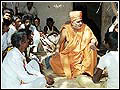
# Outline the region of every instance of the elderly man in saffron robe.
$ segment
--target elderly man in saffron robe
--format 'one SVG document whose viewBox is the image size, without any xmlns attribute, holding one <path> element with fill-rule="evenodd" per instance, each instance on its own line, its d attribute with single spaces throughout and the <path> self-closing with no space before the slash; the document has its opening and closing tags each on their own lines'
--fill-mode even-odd
<svg viewBox="0 0 120 90">
<path fill-rule="evenodd" d="M 50 60 L 50 64 L 53 70 L 57 75 L 61 76 L 65 76 L 69 79 L 76 77 L 82 74 L 86 74 L 91 76 L 92 78 L 93 74 L 97 61 L 97 50 L 96 46 L 98 45 L 98 42 L 92 31 L 87 25 L 83 23 L 82 16 L 82 11 L 73 11 L 69 13 L 70 19 L 70 23 L 66 23 L 62 26 L 61 31 L 61 37 L 59 41 L 58 48 L 57 52 L 54 54 Z"/>
</svg>

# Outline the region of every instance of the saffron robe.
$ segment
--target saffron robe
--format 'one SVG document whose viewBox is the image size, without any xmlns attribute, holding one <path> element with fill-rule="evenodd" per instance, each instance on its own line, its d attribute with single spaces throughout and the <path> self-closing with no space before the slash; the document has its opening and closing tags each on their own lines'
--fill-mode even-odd
<svg viewBox="0 0 120 90">
<path fill-rule="evenodd" d="M 86 73 L 85 72 L 92 76 L 93 76 L 94 69 L 96 65 L 97 59 L 97 51 L 95 50 L 90 49 L 90 44 L 91 40 L 95 40 L 96 43 L 97 41 L 97 40 L 90 28 L 85 24 L 83 24 L 81 28 L 75 32 L 71 26 L 71 24 L 65 24 L 62 29 L 63 30 L 64 28 L 65 32 L 66 41 L 61 43 L 60 46 L 58 55 L 53 55 L 50 60 L 50 64 L 54 72 L 58 75 L 62 76 L 66 76 L 68 78 L 75 77 L 82 74 L 82 73 Z"/>
</svg>

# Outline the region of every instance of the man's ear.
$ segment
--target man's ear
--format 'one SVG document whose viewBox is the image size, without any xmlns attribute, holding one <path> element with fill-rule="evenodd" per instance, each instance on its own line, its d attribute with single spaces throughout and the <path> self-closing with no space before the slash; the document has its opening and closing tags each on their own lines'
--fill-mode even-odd
<svg viewBox="0 0 120 90">
<path fill-rule="evenodd" d="M 20 47 L 23 43 L 20 41 L 20 43 L 19 41 Z"/>
<path fill-rule="evenodd" d="M 20 41 L 19 45 L 20 43 L 20 47 L 21 46 L 25 43 Z"/>
</svg>

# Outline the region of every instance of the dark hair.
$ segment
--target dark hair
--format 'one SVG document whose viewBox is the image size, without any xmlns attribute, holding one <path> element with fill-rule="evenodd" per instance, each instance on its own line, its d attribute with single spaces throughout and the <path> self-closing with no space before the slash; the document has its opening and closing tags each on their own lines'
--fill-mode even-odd
<svg viewBox="0 0 120 90">
<path fill-rule="evenodd" d="M 27 5 L 30 4 L 33 6 L 33 2 L 27 2 Z"/>
<path fill-rule="evenodd" d="M 8 26 L 11 24 L 11 23 L 12 22 L 7 19 L 3 18 L 2 27 L 5 25 Z"/>
<path fill-rule="evenodd" d="M 15 32 L 13 35 L 12 33 L 11 42 L 13 46 L 14 47 L 19 48 L 20 46 L 20 42 L 24 42 L 25 40 L 25 36 L 28 35 L 24 32 Z"/>
<path fill-rule="evenodd" d="M 25 14 L 20 12 L 16 14 L 16 16 L 20 16 L 22 20 L 22 16 Z"/>
<path fill-rule="evenodd" d="M 27 36 L 30 35 L 31 35 L 32 31 L 30 30 L 25 29 L 21 29 L 17 32 L 25 32 Z"/>
<path fill-rule="evenodd" d="M 27 14 L 23 16 L 22 19 L 22 20 L 24 24 L 26 20 L 30 20 L 32 23 L 32 16 L 29 14 Z"/>
<path fill-rule="evenodd" d="M 11 18 L 14 14 L 14 11 L 12 9 L 8 8 L 7 8 L 3 11 L 3 15 L 4 17 L 5 13 L 9 13 L 11 16 Z"/>
<path fill-rule="evenodd" d="M 37 16 L 32 20 L 35 21 L 37 19 L 39 22 L 40 20 Z"/>
<path fill-rule="evenodd" d="M 28 42 L 30 45 L 34 43 L 32 41 L 34 40 L 28 37 L 31 36 L 32 32 L 32 31 L 28 29 L 29 30 L 25 29 L 21 29 L 17 32 L 25 32 L 27 36 L 27 39 L 30 41 Z"/>
<path fill-rule="evenodd" d="M 116 32 L 109 32 L 106 34 L 105 41 L 106 45 L 108 42 L 109 46 L 109 50 L 112 51 L 117 51 L 118 45 L 118 33 Z"/>
<path fill-rule="evenodd" d="M 50 18 L 47 18 L 46 22 L 50 21 L 53 22 L 54 22 L 53 18 L 49 17 Z"/>
<path fill-rule="evenodd" d="M 21 19 L 22 18 L 18 15 L 14 16 L 13 16 L 12 20 L 15 22 L 17 19 Z"/>
</svg>

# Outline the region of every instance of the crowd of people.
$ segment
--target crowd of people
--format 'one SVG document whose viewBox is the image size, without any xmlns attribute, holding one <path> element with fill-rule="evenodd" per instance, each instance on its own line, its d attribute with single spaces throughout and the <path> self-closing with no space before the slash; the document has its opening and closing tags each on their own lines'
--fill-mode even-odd
<svg viewBox="0 0 120 90">
<path fill-rule="evenodd" d="M 83 22 L 83 12 L 81 11 L 73 11 L 69 12 L 70 21 L 62 25 L 60 30 L 58 30 L 56 26 L 54 26 L 55 21 L 52 17 L 48 17 L 46 20 L 46 25 L 43 30 L 41 29 L 40 22 L 40 18 L 38 18 L 37 10 L 33 7 L 33 2 L 27 2 L 27 5 L 22 13 L 14 12 L 12 9 L 5 7 L 2 10 L 2 87 L 5 88 L 47 88 L 47 85 L 51 85 L 54 84 L 54 78 L 50 75 L 45 75 L 42 69 L 42 63 L 40 59 L 36 56 L 36 53 L 39 52 L 40 48 L 43 48 L 46 53 L 51 53 L 50 55 L 46 54 L 48 55 L 45 59 L 47 69 L 48 68 L 52 67 L 51 68 L 56 75 L 65 77 L 68 79 L 72 79 L 76 78 L 79 84 L 84 86 L 84 83 L 88 84 L 86 83 L 88 82 L 82 82 L 82 77 L 79 76 L 83 75 L 87 75 L 94 84 L 99 82 L 101 78 L 106 77 L 108 77 L 107 83 L 108 83 L 106 87 L 109 88 L 118 88 L 119 84 L 118 73 L 119 64 L 118 45 L 118 19 L 117 15 L 113 23 L 108 30 L 105 35 L 105 45 L 108 51 L 107 51 L 105 55 L 101 57 L 99 61 L 97 60 L 98 40 L 89 26 Z M 103 75 L 104 69 L 107 69 L 107 76 Z M 41 47 L 38 46 L 41 45 Z"/>
<path fill-rule="evenodd" d="M 50 85 L 54 83 L 53 77 L 49 75 L 46 76 L 42 70 L 42 67 L 41 60 L 34 54 L 38 52 L 38 46 L 41 42 L 40 40 L 42 36 L 47 34 L 46 32 L 40 29 L 40 19 L 38 18 L 36 12 L 35 14 L 32 5 L 33 7 L 33 2 L 28 2 L 26 8 L 27 10 L 27 6 L 30 11 L 31 9 L 33 10 L 29 12 L 25 12 L 25 10 L 22 14 L 20 13 L 14 14 L 14 12 L 12 9 L 8 8 L 2 9 L 3 10 L 2 25 L 2 87 L 5 88 L 46 88 L 48 84 L 49 85 Z M 47 19 L 48 26 L 52 23 L 52 26 L 49 27 L 52 28 L 54 24 L 53 21 L 51 22 L 48 21 L 53 20 L 53 18 L 49 18 Z M 50 33 L 48 33 L 49 34 L 54 33 L 53 28 L 52 30 L 48 28 Z M 57 35 L 59 32 L 58 30 Z"/>
</svg>

